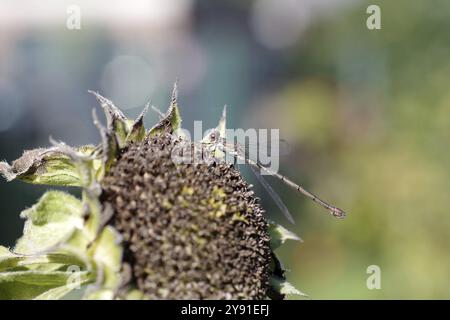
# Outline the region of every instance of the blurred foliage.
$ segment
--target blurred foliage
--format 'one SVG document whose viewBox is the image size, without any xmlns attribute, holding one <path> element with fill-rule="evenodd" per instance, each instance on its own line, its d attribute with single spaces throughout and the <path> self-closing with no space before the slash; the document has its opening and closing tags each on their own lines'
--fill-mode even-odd
<svg viewBox="0 0 450 320">
<path fill-rule="evenodd" d="M 447 192 L 450 188 L 448 164 L 450 153 L 445 145 L 450 133 L 450 96 L 448 88 L 450 66 L 448 34 L 450 27 L 450 3 L 446 1 L 377 1 L 382 11 L 382 30 L 370 31 L 363 27 L 365 9 L 369 3 L 362 3 L 341 14 L 319 22 L 309 30 L 307 43 L 293 49 L 289 62 L 292 72 L 304 75 L 300 81 L 289 82 L 268 101 L 281 108 L 283 128 L 290 135 L 295 131 L 304 151 L 314 149 L 314 161 L 292 162 L 286 165 L 299 180 L 309 181 L 309 187 L 347 210 L 349 214 L 344 222 L 336 222 L 319 215 L 320 210 L 309 204 L 302 211 L 297 231 L 306 242 L 284 251 L 282 256 L 292 268 L 296 285 L 315 298 L 406 298 L 449 298 L 448 273 L 450 266 L 449 242 L 450 236 L 450 199 Z M 372 264 L 381 266 L 382 290 L 367 290 L 366 285 L 366 268 Z M 294 208 L 298 200 L 290 194 L 289 205 Z"/>
</svg>

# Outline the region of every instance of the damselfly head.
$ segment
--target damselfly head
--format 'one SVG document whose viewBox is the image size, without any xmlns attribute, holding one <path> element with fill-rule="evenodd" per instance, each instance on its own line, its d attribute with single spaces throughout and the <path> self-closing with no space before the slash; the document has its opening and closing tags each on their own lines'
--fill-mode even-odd
<svg viewBox="0 0 450 320">
<path fill-rule="evenodd" d="M 209 139 L 208 139 L 210 143 L 216 143 L 218 142 L 220 138 L 220 134 L 219 130 L 215 129 L 211 130 L 211 131 L 208 136 Z"/>
</svg>

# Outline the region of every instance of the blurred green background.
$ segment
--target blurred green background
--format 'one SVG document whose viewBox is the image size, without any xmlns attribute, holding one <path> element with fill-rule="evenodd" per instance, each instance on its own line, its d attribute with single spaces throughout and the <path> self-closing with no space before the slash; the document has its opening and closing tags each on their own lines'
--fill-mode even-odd
<svg viewBox="0 0 450 320">
<path fill-rule="evenodd" d="M 205 128 L 214 126 L 224 104 L 229 104 L 230 127 L 280 128 L 281 136 L 292 146 L 292 154 L 282 159 L 281 172 L 348 212 L 346 220 L 336 221 L 322 209 L 273 179 L 269 178 L 294 215 L 297 225 L 290 226 L 255 180 L 255 185 L 271 217 L 296 231 L 305 243 L 290 243 L 278 252 L 289 271 L 288 279 L 314 299 L 450 299 L 450 213 L 450 171 L 448 167 L 450 152 L 445 146 L 450 136 L 450 2 L 446 0 L 355 1 L 349 0 L 162 1 L 28 1 L 0 3 L 0 157 L 12 162 L 23 150 L 48 145 L 49 135 L 73 145 L 98 142 L 99 138 L 91 120 L 91 110 L 96 104 L 86 90 L 97 90 L 121 106 L 130 117 L 136 116 L 149 99 L 162 109 L 166 108 L 173 81 L 179 77 L 180 99 L 185 128 L 191 129 L 194 120 L 203 120 Z M 21 210 L 32 205 L 47 188 L 0 181 L 0 244 L 12 246 L 22 230 Z M 378 4 L 381 9 L 381 30 L 369 30 L 366 26 L 368 4 Z M 75 3 L 81 10 L 81 30 L 66 29 L 67 6 Z M 367 269 L 371 264 L 381 267 L 381 290 L 369 290 L 366 285 Z M 151 113 L 147 121 L 149 126 L 158 119 Z"/>
</svg>

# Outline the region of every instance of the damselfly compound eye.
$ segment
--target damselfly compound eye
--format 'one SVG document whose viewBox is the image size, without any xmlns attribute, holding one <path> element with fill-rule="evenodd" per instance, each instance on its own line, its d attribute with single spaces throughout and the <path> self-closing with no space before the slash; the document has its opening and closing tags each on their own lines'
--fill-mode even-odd
<svg viewBox="0 0 450 320">
<path fill-rule="evenodd" d="M 215 129 L 213 130 L 212 130 L 209 136 L 211 143 L 217 143 L 219 141 L 220 137 L 220 133 Z"/>
</svg>

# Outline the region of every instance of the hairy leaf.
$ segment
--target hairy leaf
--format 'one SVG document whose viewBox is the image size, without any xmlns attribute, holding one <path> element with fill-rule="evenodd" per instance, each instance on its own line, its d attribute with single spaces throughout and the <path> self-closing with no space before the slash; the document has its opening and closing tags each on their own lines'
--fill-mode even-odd
<svg viewBox="0 0 450 320">
<path fill-rule="evenodd" d="M 135 121 L 132 123 L 131 128 L 126 138 L 126 143 L 135 142 L 141 142 L 145 138 L 146 130 L 145 132 L 144 120 L 143 120 L 145 115 L 148 111 L 149 107 L 148 103 L 144 109 Z"/>
<path fill-rule="evenodd" d="M 299 295 L 304 297 L 308 297 L 309 296 L 302 292 L 297 289 L 291 284 L 285 280 L 282 279 L 277 277 L 271 277 L 270 282 L 271 287 L 278 292 L 283 295 Z"/>
<path fill-rule="evenodd" d="M 87 298 L 92 299 L 103 299 L 110 296 L 110 291 L 114 293 L 120 284 L 120 272 L 122 261 L 122 256 L 121 237 L 113 227 L 108 226 L 103 229 L 100 235 L 88 250 L 88 254 L 91 258 L 97 272 L 97 283 L 88 290 Z"/>
<path fill-rule="evenodd" d="M 43 195 L 36 205 L 22 212 L 21 217 L 26 219 L 23 236 L 18 241 L 14 251 L 20 254 L 32 254 L 45 251 L 60 243 L 68 237 L 74 230 L 83 228 L 83 209 L 80 201 L 71 195 L 60 191 L 50 191 Z"/>
<path fill-rule="evenodd" d="M 97 92 L 89 90 L 88 92 L 94 95 L 105 113 L 107 121 L 107 128 L 109 133 L 114 135 L 120 148 L 124 147 L 126 143 L 126 138 L 130 130 L 128 120 L 125 116 L 120 109 L 115 106 L 112 101 L 104 97 Z"/>
<path fill-rule="evenodd" d="M 83 261 L 74 255 L 59 253 L 55 253 L 32 255 L 23 255 L 11 252 L 5 247 L 0 247 L 0 272 L 2 271 L 20 268 L 21 267 L 28 267 L 32 266 L 36 267 L 50 265 L 48 264 L 65 265 L 78 265 L 82 266 L 84 264 Z"/>
<path fill-rule="evenodd" d="M 28 270 L 24 271 L 20 271 L 4 272 L 0 273 L 0 299 L 33 299 L 38 297 L 55 288 L 70 285 L 71 281 L 74 277 L 80 283 L 84 283 L 92 281 L 92 276 L 88 272 L 82 271 L 77 273 L 61 271 L 45 271 Z M 71 286 L 72 290 L 75 287 Z"/>
<path fill-rule="evenodd" d="M 292 240 L 301 241 L 301 239 L 295 234 L 282 226 L 271 221 L 269 224 L 269 233 L 271 238 L 270 243 L 272 250 L 274 250 L 281 246 L 283 244 L 288 240 Z"/>
<path fill-rule="evenodd" d="M 177 99 L 178 99 L 178 94 L 177 83 L 175 83 L 173 91 L 172 96 L 171 102 L 168 110 L 164 117 L 153 127 L 149 131 L 148 136 L 154 136 L 158 135 L 162 133 L 167 133 L 171 134 L 175 132 L 181 128 L 181 117 L 179 111 Z"/>
</svg>

